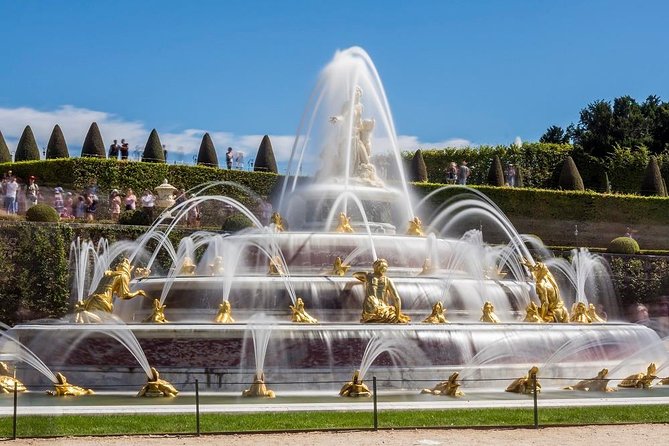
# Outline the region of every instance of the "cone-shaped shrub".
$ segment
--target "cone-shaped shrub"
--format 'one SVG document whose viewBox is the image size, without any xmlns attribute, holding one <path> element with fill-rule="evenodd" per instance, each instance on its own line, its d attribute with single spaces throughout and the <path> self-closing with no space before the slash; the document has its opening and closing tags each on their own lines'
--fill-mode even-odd
<svg viewBox="0 0 669 446">
<path fill-rule="evenodd" d="M 106 158 L 106 151 L 104 145 L 97 123 L 93 122 L 90 127 L 82 146 L 81 157 L 89 157 Z"/>
<path fill-rule="evenodd" d="M 487 184 L 493 186 L 501 187 L 505 185 L 504 170 L 503 172 L 502 164 L 500 158 L 496 155 L 494 158 L 489 170 L 487 178 Z"/>
<path fill-rule="evenodd" d="M 428 180 L 427 170 L 424 159 L 422 155 L 422 152 L 419 148 L 415 153 L 411 160 L 410 168 L 411 176 L 411 181 L 418 182 L 427 182 Z"/>
<path fill-rule="evenodd" d="M 651 156 L 646 169 L 644 178 L 641 185 L 640 191 L 641 195 L 648 196 L 666 196 L 666 193 L 659 166 L 655 157 Z"/>
<path fill-rule="evenodd" d="M 11 154 L 4 138 L 2 134 L 2 132 L 0 132 L 0 163 L 9 162 L 13 161 L 12 160 Z"/>
<path fill-rule="evenodd" d="M 574 190 L 581 191 L 585 190 L 582 178 L 571 156 L 567 156 L 563 164 L 559 179 L 559 187 L 564 190 Z"/>
<path fill-rule="evenodd" d="M 19 161 L 40 160 L 40 152 L 31 129 L 30 126 L 26 126 L 20 139 L 18 143 L 15 155 L 15 161 Z"/>
<path fill-rule="evenodd" d="M 145 147 L 142 157 L 142 161 L 147 162 L 160 162 L 164 163 L 165 159 L 162 145 L 159 138 L 158 132 L 154 128 L 150 134 Z"/>
<path fill-rule="evenodd" d="M 53 130 L 47 146 L 46 155 L 46 159 L 69 158 L 69 153 L 67 145 L 63 134 L 61 129 L 57 123 Z"/>
<path fill-rule="evenodd" d="M 218 160 L 216 150 L 212 140 L 209 133 L 205 133 L 202 139 L 197 159 L 197 164 L 202 165 L 213 167 L 218 167 Z"/>
<path fill-rule="evenodd" d="M 270 139 L 268 135 L 265 135 L 262 140 L 259 147 L 256 157 L 254 165 L 254 171 L 270 172 L 274 173 L 278 173 L 275 157 Z"/>
</svg>

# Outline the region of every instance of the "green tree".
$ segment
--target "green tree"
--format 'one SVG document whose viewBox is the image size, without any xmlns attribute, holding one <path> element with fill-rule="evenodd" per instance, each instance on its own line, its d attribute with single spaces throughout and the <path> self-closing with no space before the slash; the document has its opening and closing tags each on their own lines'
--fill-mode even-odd
<svg viewBox="0 0 669 446">
<path fill-rule="evenodd" d="M 501 187 L 505 185 L 504 173 L 501 161 L 499 156 L 495 155 L 489 169 L 487 179 L 487 184 L 493 186 Z"/>
<path fill-rule="evenodd" d="M 428 182 L 428 177 L 426 165 L 420 149 L 418 149 L 412 158 L 411 163 L 411 180 L 417 182 Z"/>
<path fill-rule="evenodd" d="M 24 128 L 24 130 L 17 145 L 15 156 L 15 161 L 19 161 L 40 160 L 40 152 L 33 133 L 29 125 Z"/>
<path fill-rule="evenodd" d="M 64 136 L 60 127 L 57 123 L 53 130 L 47 145 L 46 154 L 46 159 L 69 158 L 69 153 L 67 145 Z"/>
<path fill-rule="evenodd" d="M 8 162 L 12 162 L 12 157 L 3 135 L 2 136 L 2 132 L 0 132 L 0 163 Z"/>
<path fill-rule="evenodd" d="M 560 127 L 555 125 L 551 125 L 541 137 L 540 140 L 541 143 L 566 144 L 569 142 L 569 135 Z"/>
<path fill-rule="evenodd" d="M 202 165 L 213 167 L 218 167 L 218 160 L 216 150 L 212 140 L 209 133 L 204 133 L 199 150 L 197 160 L 197 164 Z"/>
<path fill-rule="evenodd" d="M 610 103 L 606 101 L 600 100 L 590 104 L 585 108 L 581 110 L 579 123 L 572 129 L 572 136 L 574 143 L 581 146 L 585 152 L 597 157 L 603 157 L 612 151 L 615 141 L 613 137 L 613 128 L 614 124 L 613 111 Z"/>
<path fill-rule="evenodd" d="M 97 123 L 93 121 L 86 135 L 84 142 L 82 146 L 81 157 L 89 157 L 106 158 L 106 151 Z"/>
<path fill-rule="evenodd" d="M 142 157 L 142 161 L 147 162 L 153 162 L 164 163 L 165 161 L 164 153 L 162 145 L 159 138 L 158 132 L 154 128 L 150 134 L 146 144 L 144 150 Z"/>
<path fill-rule="evenodd" d="M 275 157 L 270 139 L 268 135 L 265 134 L 259 146 L 254 165 L 254 171 L 278 173 L 278 170 Z"/>
<path fill-rule="evenodd" d="M 573 190 L 582 191 L 584 190 L 584 186 L 582 178 L 578 170 L 576 165 L 571 156 L 567 156 L 563 164 L 559 179 L 559 185 L 562 190 Z"/>
<path fill-rule="evenodd" d="M 641 195 L 648 196 L 667 196 L 666 191 L 657 160 L 655 156 L 651 156 L 645 171 L 644 178 L 640 190 Z"/>
</svg>

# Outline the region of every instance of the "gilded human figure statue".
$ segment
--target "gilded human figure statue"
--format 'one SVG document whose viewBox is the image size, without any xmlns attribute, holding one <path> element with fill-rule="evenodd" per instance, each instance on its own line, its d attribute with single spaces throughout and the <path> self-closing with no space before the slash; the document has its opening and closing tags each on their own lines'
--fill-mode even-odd
<svg viewBox="0 0 669 446">
<path fill-rule="evenodd" d="M 409 225 L 406 233 L 407 235 L 420 236 L 424 236 L 423 227 L 422 222 L 419 217 L 415 216 L 414 218 L 409 221 Z"/>
<path fill-rule="evenodd" d="M 350 268 L 350 265 L 344 265 L 342 259 L 338 256 L 335 260 L 333 264 L 332 274 L 338 276 L 344 276 Z"/>
<path fill-rule="evenodd" d="M 58 382 L 54 386 L 54 391 L 47 391 L 47 394 L 51 396 L 72 396 L 93 395 L 94 391 L 90 389 L 87 389 L 68 383 L 66 377 L 62 373 L 58 372 L 56 376 Z"/>
<path fill-rule="evenodd" d="M 365 298 L 363 304 L 363 309 L 361 319 L 362 323 L 409 323 L 411 318 L 401 312 L 401 299 L 391 279 L 385 275 L 389 266 L 385 259 L 377 259 L 373 264 L 373 272 L 369 273 L 365 272 L 357 272 L 352 275 L 365 285 Z"/>
<path fill-rule="evenodd" d="M 0 362 L 0 393 L 13 393 L 16 387 L 16 392 L 24 392 L 27 390 L 25 385 L 12 376 L 12 374 L 9 369 L 9 366 L 4 362 Z"/>
<path fill-rule="evenodd" d="M 151 377 L 147 378 L 147 382 L 137 394 L 138 397 L 175 397 L 179 392 L 172 384 L 165 380 L 161 379 L 158 371 L 153 367 L 151 367 Z"/>
<path fill-rule="evenodd" d="M 231 303 L 227 300 L 219 305 L 219 309 L 217 314 L 214 320 L 215 323 L 220 323 L 224 324 L 229 323 L 234 323 L 235 321 L 232 316 Z"/>
<path fill-rule="evenodd" d="M 433 306 L 431 314 L 423 321 L 423 323 L 436 324 L 441 324 L 450 322 L 446 319 L 445 314 L 446 310 L 445 310 L 441 301 L 437 301 Z"/>
<path fill-rule="evenodd" d="M 289 305 L 292 313 L 292 322 L 299 323 L 309 323 L 313 324 L 318 323 L 318 320 L 314 318 L 307 313 L 305 309 L 304 303 L 301 297 L 297 297 L 295 305 Z"/>
<path fill-rule="evenodd" d="M 447 381 L 443 381 L 439 383 L 431 389 L 423 389 L 420 394 L 427 394 L 448 396 L 455 397 L 461 397 L 465 395 L 460 389 L 461 384 L 456 380 L 459 376 L 459 372 L 455 372 L 451 374 Z"/>
<path fill-rule="evenodd" d="M 587 312 L 587 308 L 584 302 L 575 302 L 572 307 L 572 313 L 570 317 L 570 322 L 577 323 L 591 323 L 592 321 L 589 316 Z"/>
<path fill-rule="evenodd" d="M 590 303 L 588 307 L 587 313 L 592 323 L 605 323 L 607 319 L 605 319 L 598 314 L 596 308 L 594 304 Z"/>
<path fill-rule="evenodd" d="M 351 219 L 343 212 L 342 211 L 339 215 L 339 223 L 336 229 L 335 228 L 335 232 L 340 233 L 351 233 L 355 232 L 351 225 Z"/>
<path fill-rule="evenodd" d="M 161 304 L 159 299 L 154 299 L 153 304 L 152 313 L 146 318 L 141 322 L 148 323 L 166 323 L 170 322 L 166 319 L 164 312 L 167 305 L 161 305 Z"/>
<path fill-rule="evenodd" d="M 282 217 L 279 212 L 272 212 L 270 220 L 273 225 L 276 232 L 285 232 L 285 228 L 284 221 Z"/>
<path fill-rule="evenodd" d="M 75 306 L 75 322 L 80 323 L 97 323 L 102 321 L 101 317 L 95 314 L 95 312 L 112 314 L 113 310 L 113 300 L 114 296 L 124 300 L 128 300 L 138 296 L 146 297 L 145 290 L 130 291 L 130 282 L 133 269 L 128 259 L 124 257 L 114 270 L 106 270 L 95 291 L 89 296 Z"/>
<path fill-rule="evenodd" d="M 539 314 L 545 322 L 569 323 L 569 315 L 560 296 L 559 288 L 557 282 L 548 268 L 544 263 L 538 262 L 531 264 L 525 261 L 522 263 L 528 267 L 535 279 L 535 289 L 540 301 Z"/>
<path fill-rule="evenodd" d="M 495 314 L 494 310 L 494 306 L 490 301 L 486 301 L 482 308 L 482 315 L 480 319 L 481 322 L 494 323 L 499 323 L 501 322 L 497 315 Z"/>
<path fill-rule="evenodd" d="M 544 321 L 539 314 L 539 308 L 535 303 L 531 301 L 526 309 L 526 315 L 523 322 L 538 323 L 544 323 Z"/>
</svg>

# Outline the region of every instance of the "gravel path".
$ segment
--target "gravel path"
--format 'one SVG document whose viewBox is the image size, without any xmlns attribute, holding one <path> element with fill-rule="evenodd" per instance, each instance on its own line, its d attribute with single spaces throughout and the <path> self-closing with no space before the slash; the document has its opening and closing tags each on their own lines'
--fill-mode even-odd
<svg viewBox="0 0 669 446">
<path fill-rule="evenodd" d="M 220 445 L 233 446 L 244 445 L 283 446 L 290 445 L 339 446 L 343 445 L 366 446 L 379 445 L 388 446 L 403 445 L 430 446 L 447 445 L 486 446 L 552 445 L 603 445 L 608 446 L 637 444 L 642 445 L 658 445 L 665 444 L 669 435 L 669 424 L 642 425 L 592 426 L 531 429 L 467 429 L 379 431 L 375 432 L 350 431 L 344 432 L 322 432 L 287 434 L 264 434 L 188 437 L 153 436 L 109 437 L 100 438 L 84 437 L 56 439 L 34 439 L 18 440 L 8 444 L 20 446 L 62 445 L 73 446 L 119 446 L 132 444 L 146 446 Z"/>
</svg>

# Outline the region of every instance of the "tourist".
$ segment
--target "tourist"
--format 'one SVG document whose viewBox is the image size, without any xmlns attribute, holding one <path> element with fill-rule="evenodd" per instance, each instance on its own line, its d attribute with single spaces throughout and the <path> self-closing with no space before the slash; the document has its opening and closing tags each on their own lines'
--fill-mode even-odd
<svg viewBox="0 0 669 446">
<path fill-rule="evenodd" d="M 467 160 L 463 160 L 459 168 L 457 180 L 458 180 L 458 184 L 462 185 L 466 185 L 469 177 L 471 175 L 471 171 L 467 164 Z"/>
<path fill-rule="evenodd" d="M 27 208 L 31 207 L 37 204 L 38 200 L 39 192 L 39 187 L 35 181 L 35 176 L 30 175 L 29 179 L 29 183 L 26 189 Z"/>
<path fill-rule="evenodd" d="M 60 217 L 64 213 L 65 204 L 63 196 L 63 189 L 60 187 L 55 187 L 54 190 L 53 206 L 54 208 L 57 212 Z"/>
<path fill-rule="evenodd" d="M 506 174 L 507 184 L 511 187 L 515 187 L 516 185 L 516 180 L 517 172 L 515 167 L 513 164 L 509 164 L 507 168 Z"/>
<path fill-rule="evenodd" d="M 128 159 L 129 151 L 129 145 L 124 138 L 123 140 L 122 138 L 120 148 L 121 160 L 126 160 Z"/>
<path fill-rule="evenodd" d="M 231 147 L 228 147 L 226 154 L 226 163 L 227 167 L 229 170 L 232 169 L 233 161 L 234 157 L 233 150 Z"/>
<path fill-rule="evenodd" d="M 128 188 L 126 191 L 125 198 L 125 210 L 127 211 L 131 211 L 136 209 L 137 198 L 132 189 Z"/>
<path fill-rule="evenodd" d="M 111 218 L 114 222 L 118 222 L 121 210 L 121 198 L 118 189 L 112 189 L 110 196 L 110 212 Z"/>
<path fill-rule="evenodd" d="M 457 164 L 454 162 L 450 162 L 449 167 L 448 167 L 446 172 L 447 176 L 447 183 L 450 184 L 455 184 L 457 180 L 458 176 L 458 171 Z"/>
<path fill-rule="evenodd" d="M 63 211 L 61 214 L 61 219 L 67 219 L 67 220 L 75 218 L 75 213 L 76 207 L 75 200 L 72 192 L 67 192 L 66 197 L 64 201 L 64 206 Z"/>
<path fill-rule="evenodd" d="M 237 151 L 235 155 L 235 166 L 233 166 L 237 169 L 242 170 L 244 169 L 244 158 L 245 154 L 241 151 Z"/>
<path fill-rule="evenodd" d="M 97 194 L 89 191 L 84 193 L 84 208 L 85 220 L 89 222 L 93 222 L 95 218 L 95 214 L 96 214 L 99 201 Z"/>
<path fill-rule="evenodd" d="M 196 228 L 200 226 L 201 216 L 200 211 L 197 205 L 192 205 L 192 204 L 188 211 L 187 218 L 187 226 L 190 227 Z"/>
<path fill-rule="evenodd" d="M 166 148 L 166 145 L 163 144 L 162 147 L 163 151 L 164 161 L 167 161 L 167 158 L 168 152 Z"/>
<path fill-rule="evenodd" d="M 4 208 L 8 214 L 16 214 L 16 203 L 17 193 L 19 186 L 16 180 L 16 177 L 12 175 L 9 179 L 5 186 L 4 204 Z"/>
<path fill-rule="evenodd" d="M 142 210 L 148 215 L 150 220 L 153 221 L 154 217 L 155 197 L 151 192 L 151 191 L 147 189 L 142 196 L 140 200 L 141 200 Z"/>
<path fill-rule="evenodd" d="M 108 155 L 110 159 L 115 159 L 117 160 L 118 158 L 120 147 L 117 142 L 117 140 L 113 140 L 113 142 L 110 146 L 109 151 L 109 155 Z"/>
<path fill-rule="evenodd" d="M 73 216 L 77 219 L 84 219 L 85 217 L 86 201 L 84 196 L 78 194 L 76 202 L 74 202 L 73 207 Z"/>
</svg>

